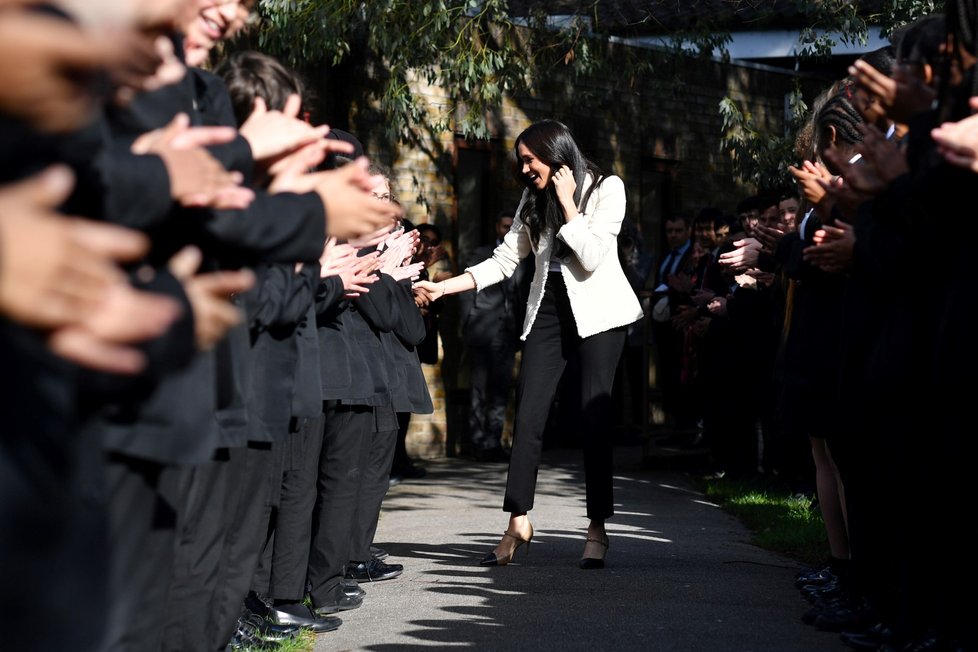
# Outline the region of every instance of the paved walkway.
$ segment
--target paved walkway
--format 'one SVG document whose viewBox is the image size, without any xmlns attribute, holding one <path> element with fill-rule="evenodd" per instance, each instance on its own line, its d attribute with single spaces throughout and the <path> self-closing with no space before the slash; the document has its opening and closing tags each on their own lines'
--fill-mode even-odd
<svg viewBox="0 0 978 652">
<path fill-rule="evenodd" d="M 367 596 L 362 608 L 341 614 L 345 623 L 338 631 L 318 636 L 315 652 L 346 650 L 405 650 L 454 647 L 516 652 L 543 650 L 609 650 L 771 652 L 843 651 L 837 635 L 818 631 L 800 622 L 807 605 L 792 584 L 797 565 L 749 544 L 747 530 L 692 489 L 683 474 L 643 469 L 640 448 L 616 448 L 616 517 L 607 523 L 611 541 L 605 570 L 585 572 L 577 568 L 584 537 L 583 483 L 578 450 L 547 451 L 539 476 L 536 506 L 531 515 L 536 533 L 528 555 L 503 568 L 482 568 L 477 561 L 497 543 L 506 525 L 506 516 L 500 509 L 506 466 L 450 459 L 427 463 L 428 477 L 396 486 L 387 496 L 375 542 L 406 568 L 401 578 L 365 585 Z"/>
</svg>

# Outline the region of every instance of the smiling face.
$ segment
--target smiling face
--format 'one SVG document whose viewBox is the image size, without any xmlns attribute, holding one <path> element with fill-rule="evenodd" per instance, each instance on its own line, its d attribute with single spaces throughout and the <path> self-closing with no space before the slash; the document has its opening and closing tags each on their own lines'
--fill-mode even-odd
<svg viewBox="0 0 978 652">
<path fill-rule="evenodd" d="M 186 61 L 188 66 L 199 66 L 206 60 L 210 51 L 219 41 L 231 37 L 247 24 L 253 4 L 253 0 L 198 0 L 199 11 L 183 26 Z"/>
<path fill-rule="evenodd" d="M 552 169 L 549 164 L 539 159 L 526 145 L 521 142 L 518 146 L 517 151 L 521 165 L 520 169 L 523 175 L 536 190 L 544 190 L 550 182 L 552 177 Z"/>
</svg>

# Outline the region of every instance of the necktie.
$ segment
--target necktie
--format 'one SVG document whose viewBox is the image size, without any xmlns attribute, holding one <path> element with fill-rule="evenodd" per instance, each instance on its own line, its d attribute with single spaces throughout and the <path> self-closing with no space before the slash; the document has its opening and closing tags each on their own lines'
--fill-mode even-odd
<svg viewBox="0 0 978 652">
<path fill-rule="evenodd" d="M 673 273 L 673 268 L 678 257 L 678 249 L 674 249 L 670 251 L 660 271 L 660 276 L 661 282 L 665 282 L 669 274 Z"/>
</svg>

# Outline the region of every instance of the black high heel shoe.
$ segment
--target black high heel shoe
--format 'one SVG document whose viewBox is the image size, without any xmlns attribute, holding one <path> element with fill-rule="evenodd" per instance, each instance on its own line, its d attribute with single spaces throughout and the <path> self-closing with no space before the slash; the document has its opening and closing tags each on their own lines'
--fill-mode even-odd
<svg viewBox="0 0 978 652">
<path fill-rule="evenodd" d="M 526 553 L 528 556 L 529 550 L 529 545 L 533 537 L 533 531 L 532 524 L 530 524 L 530 533 L 525 539 L 516 534 L 512 533 L 508 530 L 504 532 L 503 537 L 509 537 L 516 540 L 516 543 L 507 556 L 497 557 L 494 552 L 489 552 L 480 562 L 480 566 L 504 566 L 511 562 L 520 546 L 526 543 Z"/>
<path fill-rule="evenodd" d="M 610 545 L 610 542 L 607 536 L 603 539 L 599 539 L 591 537 L 586 538 L 586 542 L 593 542 L 603 547 L 604 552 L 600 558 L 590 557 L 582 557 L 579 563 L 579 568 L 587 570 L 596 569 L 603 569 L 605 565 L 604 557 Z"/>
</svg>

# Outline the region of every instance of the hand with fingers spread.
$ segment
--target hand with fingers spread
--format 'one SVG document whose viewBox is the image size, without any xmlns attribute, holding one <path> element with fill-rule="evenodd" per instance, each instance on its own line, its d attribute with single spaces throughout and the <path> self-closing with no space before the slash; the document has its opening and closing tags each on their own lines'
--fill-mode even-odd
<svg viewBox="0 0 978 652">
<path fill-rule="evenodd" d="M 254 273 L 247 269 L 235 270 L 224 270 L 197 274 L 202 258 L 201 252 L 195 247 L 187 246 L 172 257 L 168 264 L 170 271 L 182 284 L 193 311 L 196 343 L 199 350 L 205 351 L 210 349 L 225 336 L 228 330 L 243 321 L 244 316 L 241 310 L 230 301 L 231 295 L 249 290 L 255 283 Z"/>
<path fill-rule="evenodd" d="M 180 112 L 166 127 L 143 134 L 132 144 L 131 151 L 136 154 L 154 154 L 160 157 L 166 167 L 170 181 L 171 195 L 175 201 L 186 207 L 209 207 L 219 209 L 244 209 L 255 199 L 253 191 L 240 185 L 244 179 L 240 173 L 227 171 L 204 147 L 230 142 L 236 137 L 235 129 L 228 127 L 190 127 L 189 116 Z"/>
<path fill-rule="evenodd" d="M 407 232 L 402 230 L 393 234 L 385 240 L 383 251 L 380 256 L 381 266 L 381 271 L 388 274 L 410 261 L 417 244 L 419 236 L 416 230 Z M 424 261 L 419 261 L 422 270 L 425 266 Z"/>
<path fill-rule="evenodd" d="M 424 268 L 424 264 L 420 262 L 415 263 L 407 263 L 389 272 L 389 275 L 397 281 L 408 280 L 414 281 L 419 279 L 420 275 Z"/>
<path fill-rule="evenodd" d="M 905 153 L 895 142 L 886 139 L 875 127 L 859 124 L 858 128 L 863 135 L 863 139 L 858 148 L 863 157 L 851 164 L 846 156 L 835 150 L 826 151 L 825 156 L 839 171 L 846 184 L 856 192 L 871 196 L 881 194 L 892 181 L 909 170 Z"/>
<path fill-rule="evenodd" d="M 379 266 L 377 251 L 362 256 L 358 256 L 359 249 L 347 243 L 337 243 L 337 239 L 332 237 L 327 239 L 320 261 L 321 266 L 320 277 L 325 278 L 336 275 L 342 279 L 346 297 L 353 297 L 369 291 L 368 285 L 376 281 L 378 277 L 373 273 Z"/>
<path fill-rule="evenodd" d="M 375 273 L 379 266 L 378 256 L 376 252 L 367 255 L 356 257 L 337 273 L 343 282 L 346 297 L 353 298 L 369 291 L 369 286 L 378 280 L 379 276 Z"/>
<path fill-rule="evenodd" d="M 68 21 L 21 8 L 7 7 L 0 15 L 0 112 L 26 120 L 33 128 L 47 132 L 65 132 L 77 129 L 87 124 L 95 117 L 101 99 L 93 95 L 90 82 L 94 74 L 105 71 L 117 61 L 124 60 L 117 44 L 86 33 Z"/>
<path fill-rule="evenodd" d="M 830 204 L 837 209 L 840 213 L 848 218 L 854 218 L 858 207 L 872 197 L 866 193 L 860 192 L 847 183 L 845 179 L 840 176 L 829 181 L 819 180 L 819 184 L 825 189 L 827 201 L 823 199 L 823 204 Z"/>
<path fill-rule="evenodd" d="M 337 270 L 341 268 L 352 259 L 356 258 L 357 252 L 357 248 L 347 243 L 339 243 L 335 237 L 330 237 L 326 241 L 322 255 L 320 257 L 320 277 L 324 278 L 338 274 Z"/>
<path fill-rule="evenodd" d="M 852 266 L 855 236 L 852 226 L 844 222 L 837 222 L 835 226 L 824 226 L 813 234 L 814 245 L 805 248 L 803 252 L 803 260 L 829 273 L 841 273 L 846 271 Z"/>
<path fill-rule="evenodd" d="M 305 146 L 324 140 L 329 131 L 329 127 L 325 125 L 315 127 L 298 118 L 301 107 L 301 97 L 292 93 L 281 111 L 269 110 L 264 100 L 260 97 L 255 98 L 253 111 L 240 127 L 240 134 L 248 141 L 255 163 L 265 167 L 270 167 L 282 157 L 288 155 Z"/>
<path fill-rule="evenodd" d="M 847 72 L 865 92 L 877 100 L 884 109 L 888 118 L 900 123 L 906 123 L 915 115 L 929 109 L 936 95 L 936 91 L 910 72 L 905 66 L 895 66 L 891 77 L 878 70 L 866 61 L 856 60 Z"/>
<path fill-rule="evenodd" d="M 292 192 L 299 193 L 316 192 L 320 197 L 326 209 L 327 234 L 346 240 L 373 233 L 382 228 L 390 229 L 396 219 L 403 215 L 403 209 L 395 202 L 380 202 L 375 199 L 369 190 L 378 184 L 378 175 L 370 175 L 367 170 L 368 160 L 362 157 L 335 170 L 297 175 L 287 178 L 280 175 L 269 189 L 273 192 Z"/>
<path fill-rule="evenodd" d="M 66 168 L 54 167 L 24 181 L 0 188 L 0 314 L 20 323 L 47 331 L 48 347 L 57 355 L 95 370 L 123 374 L 137 374 L 145 365 L 144 355 L 131 345 L 162 334 L 180 314 L 180 306 L 170 298 L 136 290 L 116 263 L 133 261 L 145 255 L 150 244 L 144 235 L 117 226 L 61 216 L 52 209 L 65 200 L 73 185 L 73 177 Z"/>
<path fill-rule="evenodd" d="M 776 249 L 780 241 L 788 231 L 787 225 L 783 223 L 779 223 L 774 226 L 767 226 L 759 224 L 754 228 L 753 234 L 756 240 L 761 244 L 762 248 L 765 252 L 773 254 Z"/>
<path fill-rule="evenodd" d="M 813 206 L 819 207 L 825 196 L 824 188 L 817 182 L 821 180 L 831 180 L 832 174 L 820 163 L 816 163 L 806 160 L 799 167 L 789 166 L 789 172 L 799 185 L 806 200 Z"/>
<path fill-rule="evenodd" d="M 754 238 L 746 238 L 732 242 L 734 250 L 722 253 L 718 258 L 718 263 L 737 271 L 743 271 L 749 268 L 756 266 L 762 246 L 760 242 Z"/>
<path fill-rule="evenodd" d="M 146 291 L 140 291 L 128 284 L 119 284 L 109 288 L 104 301 L 98 308 L 79 323 L 54 330 L 48 338 L 48 347 L 56 354 L 83 366 L 100 371 L 118 374 L 135 374 L 143 369 L 146 362 L 144 354 L 132 345 L 163 335 L 181 313 L 180 305 L 170 297 Z"/>
<path fill-rule="evenodd" d="M 62 216 L 53 210 L 69 196 L 74 183 L 73 175 L 67 167 L 56 166 L 26 180 L 0 187 L 0 312 L 14 320 L 32 327 L 53 328 L 79 322 L 97 309 L 102 303 L 109 288 L 127 283 L 124 273 L 115 263 L 137 260 L 148 252 L 149 242 L 144 235 L 121 227 Z"/>
</svg>

